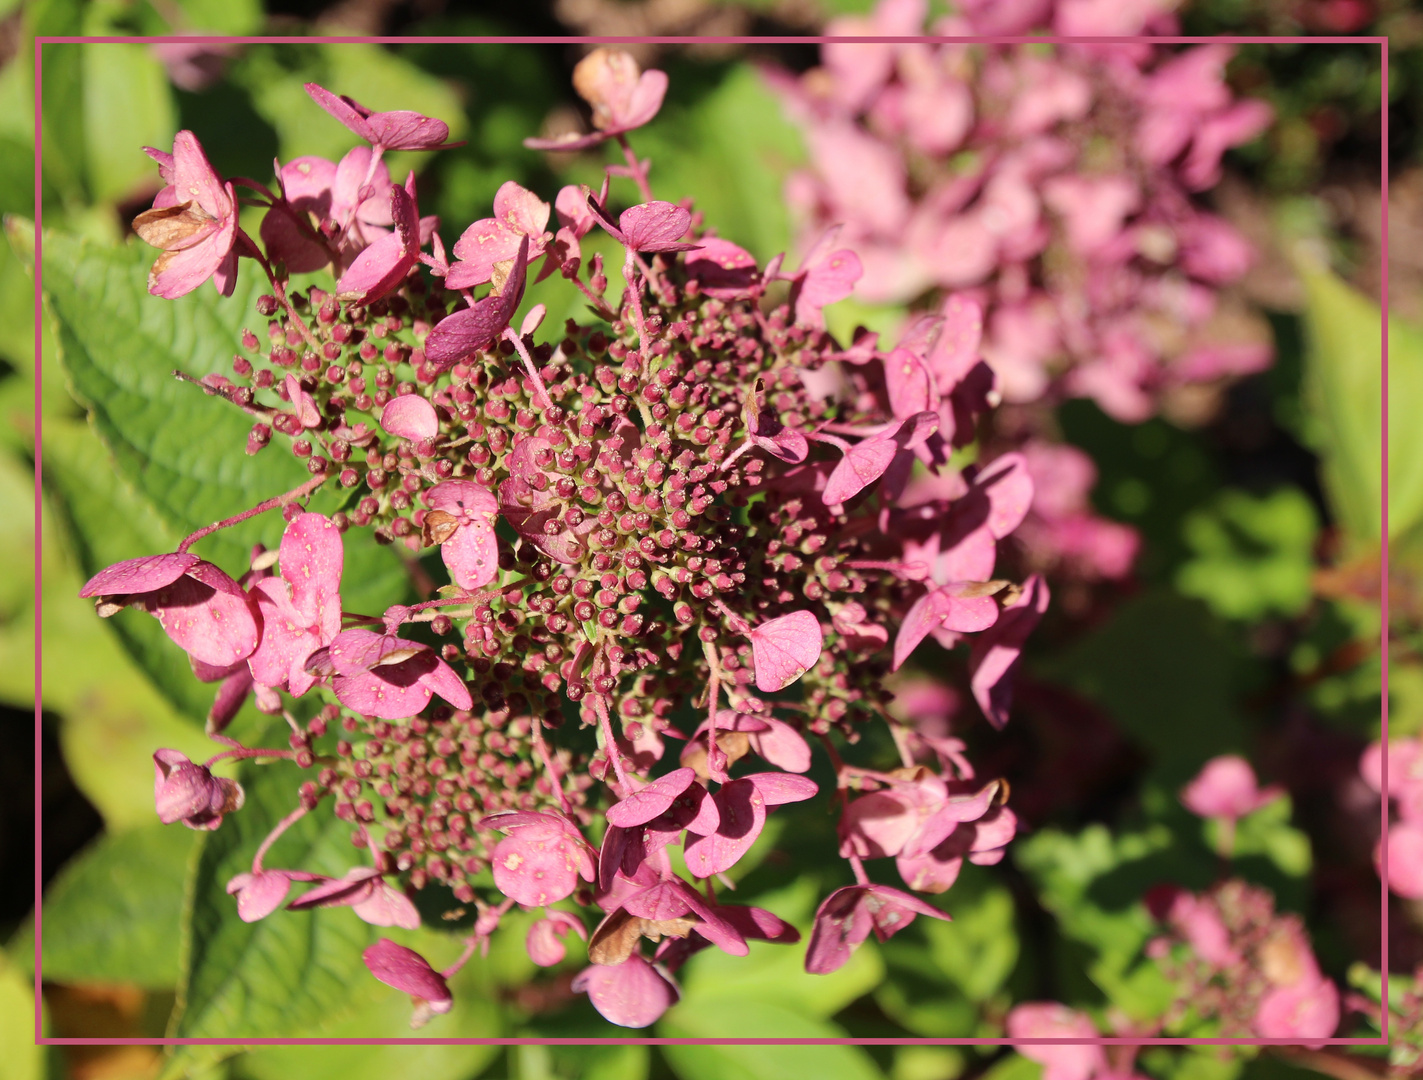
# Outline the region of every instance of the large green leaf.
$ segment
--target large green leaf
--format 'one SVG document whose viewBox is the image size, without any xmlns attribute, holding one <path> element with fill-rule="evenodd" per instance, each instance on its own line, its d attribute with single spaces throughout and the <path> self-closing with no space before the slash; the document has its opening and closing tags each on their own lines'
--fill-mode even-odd
<svg viewBox="0 0 1423 1080">
<path fill-rule="evenodd" d="M 234 296 L 223 300 L 210 285 L 173 302 L 148 295 L 145 281 L 154 250 L 138 244 L 109 249 L 59 233 L 47 233 L 43 245 L 44 288 L 59 329 L 61 356 L 74 396 L 90 410 L 91 419 L 123 476 L 180 535 L 235 513 L 300 484 L 306 473 L 299 463 L 276 446 L 253 458 L 242 453 L 252 421 L 237 408 L 173 377 L 174 369 L 198 376 L 227 369 L 262 282 L 245 266 Z M 282 525 L 279 515 L 269 513 L 222 532 L 203 542 L 211 557 L 231 572 L 243 570 L 249 545 L 256 542 L 277 543 Z"/>
<path fill-rule="evenodd" d="M 268 765 L 248 765 L 239 774 L 246 793 L 246 805 L 207 837 L 193 874 L 183 930 L 185 962 L 172 1034 L 183 1037 L 223 1039 L 319 1035 L 383 992 L 362 963 L 361 952 L 374 938 L 374 931 L 346 907 L 295 913 L 281 910 L 255 923 L 242 923 L 225 885 L 236 874 L 250 870 L 252 855 L 273 826 L 295 807 L 301 775 L 291 763 L 283 761 Z M 298 821 L 275 845 L 264 864 L 273 868 L 297 868 L 336 877 L 363 860 L 349 842 L 350 826 L 319 810 Z"/>
<path fill-rule="evenodd" d="M 67 865 L 47 890 L 43 906 L 43 967 L 45 980 L 74 983 L 96 981 L 133 983 L 148 989 L 167 990 L 177 986 L 179 971 L 178 948 L 174 930 L 181 918 L 183 884 L 196 833 L 180 825 L 167 826 L 157 823 L 99 839 Z"/>
<path fill-rule="evenodd" d="M 787 1077 L 813 1077 L 817 1080 L 882 1080 L 883 1075 L 863 1048 L 844 1045 L 667 1045 L 662 1049 L 675 1074 L 683 1080 L 783 1080 Z M 773 1038 L 818 1039 L 844 1037 L 843 1030 L 826 1021 L 809 1017 L 775 1002 L 759 1000 L 749 1009 L 745 1000 L 718 998 L 699 1001 L 694 1008 L 684 1001 L 667 1013 L 657 1027 L 658 1035 L 677 1038 Z"/>
</svg>

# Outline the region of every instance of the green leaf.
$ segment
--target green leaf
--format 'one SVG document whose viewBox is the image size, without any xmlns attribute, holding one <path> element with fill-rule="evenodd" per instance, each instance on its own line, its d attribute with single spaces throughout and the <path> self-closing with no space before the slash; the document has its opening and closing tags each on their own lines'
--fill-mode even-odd
<svg viewBox="0 0 1423 1080">
<path fill-rule="evenodd" d="M 263 13 L 260 0 L 176 0 L 183 16 L 172 28 L 178 32 L 204 31 L 224 35 L 241 36 L 256 33 L 262 25 Z"/>
<path fill-rule="evenodd" d="M 35 1001 L 31 981 L 0 952 L 0 1060 L 4 1061 L 7 1080 L 43 1080 L 45 1073 L 43 1048 L 35 1044 Z"/>
<path fill-rule="evenodd" d="M 787 1077 L 813 1077 L 817 1080 L 882 1080 L 883 1075 L 863 1048 L 843 1045 L 666 1045 L 662 1050 L 674 1073 L 682 1080 L 783 1080 Z M 845 1038 L 843 1030 L 827 1021 L 811 1018 L 775 1002 L 757 1000 L 754 1008 L 747 1008 L 745 1001 L 729 998 L 704 999 L 691 1008 L 685 1001 L 671 1009 L 657 1025 L 658 1035 L 675 1038 Z"/>
<path fill-rule="evenodd" d="M 1416 419 L 1423 411 L 1423 328 L 1396 318 L 1389 319 L 1388 386 L 1387 396 L 1389 423 L 1388 455 L 1389 473 L 1388 533 L 1391 538 L 1416 530 L 1423 518 L 1423 431 Z"/>
<path fill-rule="evenodd" d="M 510 1048 L 510 1080 L 647 1080 L 650 1073 L 652 1056 L 648 1047 L 643 1045 L 591 1045 L 573 1046 L 527 1044 Z"/>
<path fill-rule="evenodd" d="M 1315 542 L 1319 527 L 1313 505 L 1300 489 L 1285 487 L 1258 498 L 1239 490 L 1224 491 L 1211 505 L 1192 512 L 1183 524 L 1184 539 L 1194 556 L 1177 570 L 1176 584 L 1181 593 L 1203 600 L 1221 617 L 1254 620 L 1271 613 L 1294 615 L 1303 611 L 1311 601 Z"/>
<path fill-rule="evenodd" d="M 301 773 L 288 761 L 246 766 L 239 775 L 247 796 L 244 807 L 206 838 L 192 878 L 183 931 L 186 962 L 171 1034 L 181 1037 L 228 1039 L 317 1035 L 384 991 L 364 967 L 360 953 L 375 938 L 372 930 L 346 907 L 295 913 L 281 910 L 251 925 L 240 920 L 226 884 L 234 875 L 250 870 L 252 855 L 274 825 L 296 806 Z M 271 868 L 297 868 L 336 877 L 363 860 L 349 842 L 350 826 L 319 810 L 299 820 L 276 843 L 264 863 Z"/>
<path fill-rule="evenodd" d="M 83 105 L 82 122 L 85 140 L 89 190 L 94 201 L 119 201 L 154 174 L 153 164 L 140 150 L 145 145 L 170 148 L 177 125 L 176 112 L 166 71 L 146 45 L 116 43 L 87 43 L 70 47 L 82 50 Z"/>
<path fill-rule="evenodd" d="M 1382 420 L 1383 410 L 1381 345 L 1382 319 L 1379 308 L 1321 267 L 1302 258 L 1296 262 L 1306 289 L 1305 327 L 1308 344 L 1304 385 L 1306 399 L 1317 422 L 1311 438 L 1322 458 L 1323 478 L 1332 508 L 1347 531 L 1359 542 L 1381 537 Z M 1411 425 L 1417 439 L 1417 425 Z"/>
<path fill-rule="evenodd" d="M 1238 703 L 1237 646 L 1203 604 L 1163 590 L 1143 594 L 1120 605 L 1109 622 L 1041 665 L 1039 674 L 1069 685 L 1102 704 L 1129 735 L 1153 754 L 1150 777 L 1172 788 L 1186 782 L 1209 757 L 1245 745 Z"/>
<path fill-rule="evenodd" d="M 287 1080 L 296 1076 L 305 1080 L 387 1080 L 395 1076 L 411 1076 L 426 1080 L 468 1080 L 483 1071 L 503 1051 L 500 1046 L 484 1044 L 424 1044 L 420 1045 L 363 1045 L 269 1046 L 254 1050 L 234 1062 L 234 1073 L 246 1080 Z M 412 1006 L 408 994 L 382 986 L 379 993 L 341 1021 L 322 1030 L 325 1038 L 487 1038 L 501 1036 L 498 1007 L 490 998 L 456 992 L 452 1011 L 413 1033 L 408 1024 Z"/>
<path fill-rule="evenodd" d="M 133 983 L 150 990 L 169 990 L 177 985 L 179 974 L 178 948 L 174 932 L 182 913 L 183 884 L 196 833 L 180 825 L 167 826 L 155 823 L 120 834 L 102 836 L 68 864 L 50 885 L 43 902 L 43 967 L 45 980 L 76 983 L 94 981 Z"/>
</svg>

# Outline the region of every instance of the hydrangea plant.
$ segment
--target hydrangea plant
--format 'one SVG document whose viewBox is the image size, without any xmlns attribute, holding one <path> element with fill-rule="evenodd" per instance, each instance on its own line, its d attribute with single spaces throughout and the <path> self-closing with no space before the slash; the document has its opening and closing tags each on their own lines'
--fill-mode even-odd
<svg viewBox="0 0 1423 1080">
<path fill-rule="evenodd" d="M 420 216 L 415 179 L 391 177 L 386 151 L 440 149 L 450 134 L 441 120 L 406 111 L 378 112 L 310 83 L 311 99 L 364 141 L 336 162 L 309 156 L 277 163 L 274 183 L 219 176 L 191 131 L 179 132 L 171 152 L 148 148 L 166 185 L 133 227 L 160 252 L 148 280 L 155 304 L 212 285 L 229 296 L 240 272 L 265 275 L 266 341 L 245 330 L 230 373 L 192 381 L 253 419 L 243 454 L 290 453 L 306 464 L 309 480 L 188 536 L 174 550 L 110 565 L 82 589 L 103 616 L 131 606 L 154 616 L 201 680 L 219 684 L 206 730 L 222 748 L 201 764 L 169 748 L 153 754 L 159 819 L 209 831 L 242 809 L 242 787 L 213 771 L 223 762 L 266 756 L 292 772 L 293 805 L 227 887 L 242 921 L 340 905 L 374 927 L 418 927 L 422 891 L 478 913 L 461 959 L 443 971 L 389 938 L 364 952 L 372 976 L 411 995 L 417 1024 L 453 1007 L 448 981 L 515 907 L 542 912 L 526 935 L 529 957 L 545 966 L 586 945 L 589 965 L 574 983 L 612 1023 L 643 1028 L 677 999 L 676 969 L 703 947 L 745 956 L 748 939 L 793 943 L 799 932 L 772 911 L 726 902 L 726 874 L 757 841 L 775 807 L 817 798 L 839 805 L 839 851 L 856 881 L 823 898 L 807 948 L 808 972 L 833 972 L 872 933 L 884 941 L 917 918 L 950 916 L 918 895 L 950 890 L 964 862 L 997 863 L 1017 828 L 1004 783 L 976 775 L 961 741 L 895 718 L 886 681 L 929 636 L 964 660 L 981 713 L 997 728 L 1007 723 L 1016 659 L 1050 600 L 1044 579 L 1001 576 L 998 546 L 1022 524 L 1035 495 L 1027 457 L 1013 452 L 965 464 L 980 421 L 997 400 L 979 355 L 981 310 L 971 297 L 911 323 L 892 347 L 830 336 L 821 309 L 851 294 L 865 267 L 831 227 L 793 271 L 779 255 L 764 266 L 699 221 L 689 204 L 658 200 L 627 136 L 658 113 L 668 80 L 616 51 L 596 49 L 574 71 L 597 130 L 556 148 L 615 140 L 626 154 L 596 189 L 568 185 L 548 200 L 510 180 L 447 251 L 434 218 Z M 413 556 L 437 550 L 450 581 L 415 580 L 421 599 L 373 613 L 349 609 L 345 537 L 356 529 Z M 274 865 L 283 833 L 307 814 L 331 814 L 351 827 L 352 866 L 340 875 Z M 238 578 L 189 550 L 212 532 L 280 508 L 286 523 L 277 550 L 256 549 Z M 523 303 L 530 278 L 566 282 L 591 313 L 538 344 L 546 307 Z M 246 746 L 228 728 L 246 700 L 285 723 L 287 747 Z M 621 247 L 621 289 L 583 242 L 596 229 Z M 862 734 L 887 727 L 896 759 L 856 761 Z M 305 504 L 321 488 L 345 492 L 341 510 L 319 514 Z M 336 286 L 296 288 L 291 275 L 325 269 Z M 872 880 L 866 862 L 894 858 L 899 882 Z M 262 208 L 255 239 L 239 224 L 240 205 Z M 820 748 L 835 790 L 807 777 Z"/>
</svg>

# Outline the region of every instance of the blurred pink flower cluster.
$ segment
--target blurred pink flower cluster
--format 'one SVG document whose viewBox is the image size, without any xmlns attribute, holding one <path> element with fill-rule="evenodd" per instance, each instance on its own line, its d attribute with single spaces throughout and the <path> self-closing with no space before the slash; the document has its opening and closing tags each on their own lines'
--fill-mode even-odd
<svg viewBox="0 0 1423 1080">
<path fill-rule="evenodd" d="M 1211 329 L 1221 288 L 1243 277 L 1253 253 L 1239 232 L 1193 197 L 1219 181 L 1223 152 L 1260 134 L 1273 119 L 1269 106 L 1254 99 L 1237 100 L 1223 78 L 1231 47 L 1213 44 L 1181 49 L 1140 43 L 1059 46 L 833 42 L 822 47 L 822 65 L 799 77 L 772 70 L 766 74 L 806 136 L 811 163 L 788 182 L 788 197 L 808 243 L 831 222 L 845 223 L 842 244 L 856 253 L 865 271 L 857 293 L 866 302 L 923 302 L 928 296 L 956 292 L 980 302 L 985 314 L 983 354 L 1009 404 L 1087 396 L 1123 423 L 1153 416 L 1163 391 L 1259 370 L 1271 361 L 1269 346 L 1216 336 Z M 1046 30 L 1066 36 L 1171 32 L 1173 4 L 1152 0 L 1107 5 L 1096 0 L 1014 0 L 959 4 L 959 12 L 927 27 L 938 35 L 1013 35 Z M 835 19 L 830 35 L 913 36 L 925 32 L 925 0 L 883 0 L 869 17 Z"/>
<path fill-rule="evenodd" d="M 1423 899 L 1423 736 L 1391 740 L 1385 749 L 1382 743 L 1374 743 L 1367 748 L 1360 761 L 1360 775 L 1375 792 L 1383 793 L 1383 772 L 1386 760 L 1388 776 L 1388 797 L 1397 813 L 1388 830 L 1387 852 L 1387 881 L 1391 892 L 1409 899 Z M 1375 862 L 1383 875 L 1385 846 L 1381 840 L 1374 854 Z"/>
</svg>

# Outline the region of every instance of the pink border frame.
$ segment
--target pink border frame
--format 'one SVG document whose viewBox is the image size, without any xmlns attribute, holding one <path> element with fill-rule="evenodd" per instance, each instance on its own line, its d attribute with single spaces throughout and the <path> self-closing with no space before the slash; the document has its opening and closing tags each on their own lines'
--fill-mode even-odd
<svg viewBox="0 0 1423 1080">
<path fill-rule="evenodd" d="M 43 146 L 40 119 L 43 96 L 43 47 L 64 44 L 151 44 L 208 43 L 214 36 L 175 35 L 158 37 L 34 37 L 34 362 L 37 371 L 34 392 L 34 610 L 37 619 L 34 649 L 34 994 L 34 1041 L 37 1046 L 253 1046 L 445 1046 L 467 1044 L 490 1046 L 776 1046 L 1063 1046 L 1301 1046 L 1301 1039 L 1141 1039 L 1113 1036 L 1094 1039 L 636 1039 L 259 1039 L 96 1039 L 44 1036 L 40 1024 L 43 907 L 41 903 L 41 713 L 43 606 L 41 599 L 41 495 L 43 418 L 40 411 L 43 362 Z M 985 36 L 967 37 L 806 36 L 802 37 L 357 37 L 335 36 L 221 37 L 234 44 L 523 44 L 527 46 L 565 46 L 569 44 L 813 44 L 836 43 L 1081 44 L 1377 44 L 1380 55 L 1380 187 L 1382 191 L 1382 245 L 1380 275 L 1382 298 L 1382 538 L 1380 573 L 1383 744 L 1389 740 L 1389 583 L 1389 373 L 1389 38 L 1383 36 L 1235 37 L 1133 36 L 1127 37 Z M 1382 925 L 1383 1034 L 1377 1039 L 1325 1039 L 1310 1046 L 1387 1046 L 1389 1042 L 1389 854 L 1389 766 L 1386 753 L 1382 761 L 1382 871 L 1379 876 Z"/>
</svg>

